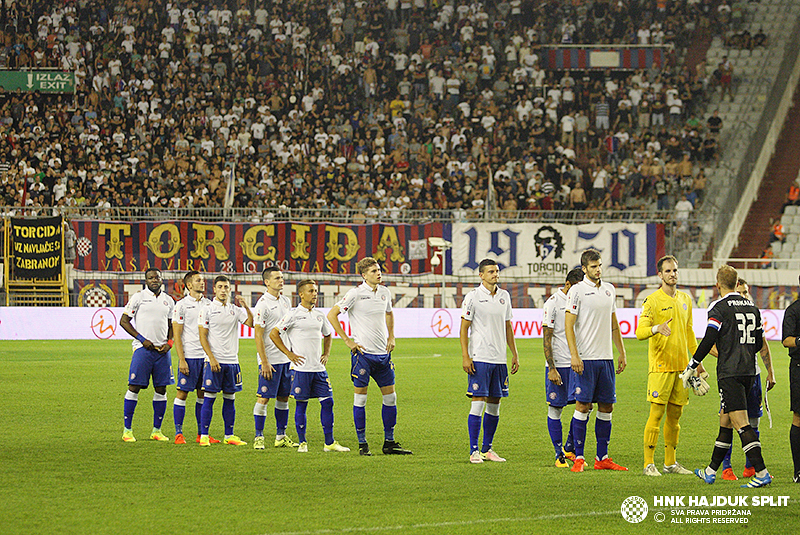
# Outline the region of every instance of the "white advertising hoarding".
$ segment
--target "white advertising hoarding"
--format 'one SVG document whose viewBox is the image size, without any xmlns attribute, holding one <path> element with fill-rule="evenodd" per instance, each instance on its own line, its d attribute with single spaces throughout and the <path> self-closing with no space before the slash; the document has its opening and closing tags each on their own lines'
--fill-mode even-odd
<svg viewBox="0 0 800 535">
<path fill-rule="evenodd" d="M 132 339 L 118 324 L 124 308 L 0 307 L 0 340 L 61 340 Z M 396 338 L 458 338 L 460 321 L 460 309 L 394 308 Z M 542 334 L 542 309 L 515 309 L 513 321 L 516 338 L 540 338 Z M 767 340 L 779 340 L 784 310 L 761 310 Z M 616 309 L 623 337 L 633 338 L 638 325 L 640 309 Z M 707 311 L 695 309 L 693 318 L 695 334 L 701 339 L 706 329 Z M 242 325 L 241 334 L 243 338 L 253 338 L 253 330 Z M 347 314 L 339 316 L 345 330 L 349 333 Z"/>
</svg>

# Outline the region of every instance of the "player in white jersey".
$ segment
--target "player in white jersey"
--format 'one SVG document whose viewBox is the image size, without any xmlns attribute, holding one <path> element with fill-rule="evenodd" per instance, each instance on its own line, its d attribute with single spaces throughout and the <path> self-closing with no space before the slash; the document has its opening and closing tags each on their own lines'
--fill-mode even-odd
<svg viewBox="0 0 800 535">
<path fill-rule="evenodd" d="M 328 360 L 332 343 L 332 329 L 324 314 L 315 307 L 319 290 L 315 281 L 308 279 L 299 282 L 296 288 L 301 300 L 300 305 L 290 310 L 270 332 L 270 338 L 273 343 L 292 363 L 291 392 L 296 402 L 295 423 L 299 442 L 298 453 L 308 453 L 306 437 L 307 411 L 308 399 L 318 398 L 321 406 L 320 416 L 325 439 L 324 452 L 346 452 L 350 449 L 342 446 L 334 439 L 333 432 L 334 421 L 332 389 L 325 365 Z M 323 342 L 323 349 L 320 354 L 320 342 Z"/>
<path fill-rule="evenodd" d="M 585 464 L 584 449 L 588 419 L 594 402 L 598 403 L 598 413 L 595 425 L 597 453 L 593 469 L 628 470 L 614 462 L 608 455 L 608 448 L 611 432 L 611 416 L 616 399 L 615 388 L 615 374 L 612 351 L 612 339 L 619 352 L 617 375 L 626 368 L 626 355 L 616 315 L 616 295 L 614 285 L 601 281 L 602 261 L 598 251 L 591 249 L 583 252 L 581 262 L 584 279 L 571 287 L 568 293 L 565 317 L 565 332 L 571 356 L 571 367 L 574 372 L 576 407 L 571 424 L 575 448 L 576 459 L 571 471 L 582 472 Z"/>
<path fill-rule="evenodd" d="M 198 317 L 201 309 L 212 302 L 204 296 L 205 284 L 203 276 L 197 271 L 191 271 L 184 276 L 184 286 L 189 294 L 176 303 L 173 315 L 174 348 L 179 360 L 179 370 L 176 395 L 173 408 L 173 416 L 176 433 L 174 443 L 179 444 L 186 444 L 183 432 L 183 425 L 186 409 L 186 402 L 189 392 L 196 391 L 195 415 L 198 429 L 196 443 L 200 441 L 201 412 L 204 394 L 202 387 L 202 382 L 205 354 L 199 339 Z M 210 443 L 218 443 L 219 440 L 209 437 Z"/>
<path fill-rule="evenodd" d="M 545 303 L 543 310 L 543 348 L 546 361 L 545 378 L 546 402 L 548 406 L 547 428 L 555 450 L 555 466 L 561 468 L 569 467 L 567 459 L 574 461 L 575 457 L 571 429 L 568 435 L 566 443 L 562 445 L 563 435 L 561 417 L 564 407 L 575 402 L 573 391 L 574 386 L 573 373 L 571 369 L 571 358 L 565 334 L 565 315 L 567 300 L 567 294 L 571 286 L 581 281 L 584 277 L 581 268 L 575 268 L 568 273 L 564 287 L 556 291 Z"/>
<path fill-rule="evenodd" d="M 200 342 L 206 355 L 203 376 L 204 401 L 201 413 L 201 446 L 210 446 L 209 429 L 213 414 L 213 407 L 217 394 L 221 391 L 223 395 L 223 403 L 222 414 L 225 426 L 224 443 L 239 446 L 247 444 L 234 434 L 235 412 L 235 393 L 242 390 L 241 370 L 238 359 L 239 339 L 239 323 L 253 327 L 253 316 L 245 300 L 241 295 L 237 296 L 238 307 L 231 302 L 231 287 L 229 278 L 221 274 L 214 279 L 214 289 L 215 299 L 200 311 L 198 319 Z"/>
<path fill-rule="evenodd" d="M 366 437 L 366 406 L 368 386 L 371 376 L 379 387 L 383 396 L 382 417 L 384 428 L 384 444 L 382 449 L 384 454 L 412 454 L 409 450 L 404 449 L 394 439 L 394 429 L 397 419 L 394 364 L 391 360 L 391 352 L 395 348 L 394 325 L 391 292 L 381 284 L 382 275 L 380 265 L 373 257 L 365 257 L 357 263 L 357 270 L 365 280 L 361 285 L 348 291 L 345 295 L 329 312 L 327 317 L 334 329 L 351 351 L 351 375 L 354 385 L 354 404 L 353 411 L 355 427 L 359 444 L 359 454 L 366 456 L 371 455 Z M 347 335 L 338 320 L 338 314 L 347 312 L 353 339 Z"/>
<path fill-rule="evenodd" d="M 470 445 L 470 462 L 477 464 L 486 461 L 505 462 L 491 447 L 499 420 L 500 398 L 508 396 L 508 376 L 506 346 L 511 350 L 512 356 L 511 374 L 515 374 L 519 368 L 519 362 L 512 324 L 512 312 L 510 294 L 497 286 L 499 279 L 499 267 L 493 259 L 483 259 L 479 265 L 479 275 L 482 284 L 465 296 L 462 306 L 460 337 L 463 370 L 468 374 L 467 396 L 472 399 L 468 422 Z M 482 449 L 478 447 L 482 414 L 484 435 Z"/>
<path fill-rule="evenodd" d="M 286 434 L 289 410 L 288 402 L 291 385 L 290 361 L 268 338 L 271 331 L 291 308 L 291 300 L 281 294 L 284 284 L 284 276 L 279 268 L 272 266 L 263 270 L 262 278 L 267 290 L 257 302 L 254 309 L 255 339 L 256 343 L 259 374 L 256 404 L 254 408 L 255 432 L 254 449 L 265 450 L 265 440 L 263 434 L 269 400 L 275 398 L 276 437 L 274 443 L 274 447 L 298 447 L 297 443 L 293 442 Z"/>
<path fill-rule="evenodd" d="M 132 430 L 132 420 L 137 403 L 139 391 L 149 385 L 151 374 L 155 392 L 153 398 L 154 422 L 150 438 L 159 441 L 171 441 L 160 431 L 167 404 L 166 386 L 174 383 L 169 350 L 172 346 L 172 325 L 171 321 L 174 307 L 174 300 L 161 290 L 162 282 L 161 272 L 154 268 L 148 268 L 145 272 L 146 288 L 134 294 L 126 305 L 120 321 L 121 327 L 134 338 L 132 344 L 133 352 L 124 404 L 124 424 L 123 441 L 128 442 L 136 442 Z M 132 318 L 135 323 L 135 328 L 131 323 Z"/>
</svg>

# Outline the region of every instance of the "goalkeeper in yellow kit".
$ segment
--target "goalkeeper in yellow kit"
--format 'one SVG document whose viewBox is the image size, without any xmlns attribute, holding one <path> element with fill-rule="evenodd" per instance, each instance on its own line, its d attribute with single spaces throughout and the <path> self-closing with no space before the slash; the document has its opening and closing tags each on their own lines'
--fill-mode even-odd
<svg viewBox="0 0 800 535">
<path fill-rule="evenodd" d="M 654 456 L 658 438 L 661 419 L 666 415 L 664 430 L 665 455 L 663 472 L 691 475 L 691 471 L 677 463 L 675 451 L 678 444 L 680 429 L 679 422 L 684 406 L 688 404 L 688 391 L 683 385 L 680 375 L 686 367 L 698 344 L 693 328 L 691 296 L 677 289 L 678 263 L 674 256 L 669 255 L 657 260 L 657 273 L 661 281 L 661 287 L 645 299 L 636 333 L 638 340 L 649 339 L 648 358 L 649 362 L 647 396 L 650 406 L 650 414 L 644 430 L 644 474 L 648 476 L 660 476 L 661 472 L 655 466 Z M 703 395 L 709 391 L 704 370 L 697 369 L 703 380 L 698 380 L 695 394 Z"/>
</svg>

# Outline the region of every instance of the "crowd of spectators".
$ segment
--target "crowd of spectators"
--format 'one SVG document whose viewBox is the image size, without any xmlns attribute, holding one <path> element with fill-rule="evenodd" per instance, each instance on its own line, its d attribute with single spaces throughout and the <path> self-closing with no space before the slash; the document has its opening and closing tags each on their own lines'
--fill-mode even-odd
<svg viewBox="0 0 800 535">
<path fill-rule="evenodd" d="M 718 158 L 717 135 L 723 124 L 716 114 L 707 119 L 703 106 L 716 81 L 684 66 L 679 59 L 695 28 L 716 31 L 725 13 L 715 0 L 668 2 L 653 0 L 517 0 L 490 2 L 451 0 L 306 0 L 177 2 L 133 0 L 68 0 L 61 2 L 19 0 L 7 3 L 0 38 L 0 67 L 12 69 L 54 68 L 76 72 L 75 95 L 28 94 L 0 91 L 0 205 L 118 207 L 215 207 L 224 205 L 228 178 L 236 184 L 233 206 L 259 208 L 268 217 L 283 208 L 350 208 L 368 217 L 395 216 L 405 209 L 434 210 L 467 218 L 493 200 L 499 210 L 677 208 L 685 215 L 702 199 L 706 181 L 701 166 Z M 573 72 L 548 70 L 537 52 L 550 44 L 664 44 L 668 53 L 665 62 L 640 71 Z M 487 194 L 491 175 L 496 195 Z"/>
</svg>

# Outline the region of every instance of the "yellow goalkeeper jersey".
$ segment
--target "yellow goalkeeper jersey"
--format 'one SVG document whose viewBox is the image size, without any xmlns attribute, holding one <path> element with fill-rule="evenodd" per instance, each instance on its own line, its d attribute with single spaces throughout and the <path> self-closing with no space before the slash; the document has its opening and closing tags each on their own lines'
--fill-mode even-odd
<svg viewBox="0 0 800 535">
<path fill-rule="evenodd" d="M 649 372 L 666 372 L 683 371 L 688 363 L 690 356 L 694 354 L 698 344 L 693 328 L 692 313 L 692 303 L 689 295 L 681 291 L 676 291 L 675 297 L 670 297 L 660 288 L 645 299 L 635 336 L 640 340 L 649 339 Z M 672 319 L 669 325 L 672 334 L 665 336 L 659 333 L 651 336 L 652 327 L 665 322 Z"/>
</svg>

